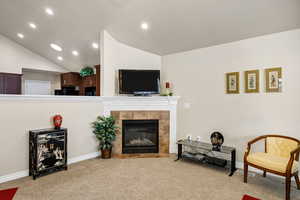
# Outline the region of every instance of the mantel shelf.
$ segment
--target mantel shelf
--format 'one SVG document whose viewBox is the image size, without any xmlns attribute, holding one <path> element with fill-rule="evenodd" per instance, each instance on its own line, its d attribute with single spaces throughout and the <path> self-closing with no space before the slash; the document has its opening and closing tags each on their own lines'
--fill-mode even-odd
<svg viewBox="0 0 300 200">
<path fill-rule="evenodd" d="M 111 96 L 107 97 L 103 96 L 102 97 L 92 96 L 65 96 L 45 95 L 0 95 L 0 101 L 29 101 L 46 102 L 50 101 L 51 102 L 58 102 L 56 101 L 63 102 L 84 102 L 88 101 L 95 102 L 101 102 L 104 104 L 116 105 L 125 104 L 133 104 L 140 105 L 147 104 L 147 105 L 151 104 L 155 105 L 159 104 L 163 105 L 170 104 L 177 104 L 179 97 L 175 96 L 170 97 L 160 96 L 143 97 L 125 96 Z"/>
<path fill-rule="evenodd" d="M 124 96 L 116 96 L 112 97 L 102 97 L 102 98 L 104 105 L 120 105 L 118 106 L 125 105 L 123 106 L 130 105 L 136 105 L 134 106 L 143 105 L 149 106 L 152 105 L 176 105 L 180 97 L 176 96 L 158 96 L 144 97 Z"/>
</svg>

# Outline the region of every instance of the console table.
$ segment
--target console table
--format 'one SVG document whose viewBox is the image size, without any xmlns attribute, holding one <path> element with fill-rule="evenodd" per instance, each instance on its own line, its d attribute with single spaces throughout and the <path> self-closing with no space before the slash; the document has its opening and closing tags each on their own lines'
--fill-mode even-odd
<svg viewBox="0 0 300 200">
<path fill-rule="evenodd" d="M 207 163 L 214 164 L 219 166 L 226 167 L 228 163 L 229 165 L 230 163 L 230 172 L 229 176 L 232 176 L 236 170 L 236 149 L 232 147 L 222 146 L 220 150 L 221 151 L 213 151 L 212 148 L 212 144 L 196 141 L 190 140 L 184 139 L 186 140 L 181 140 L 177 141 L 178 149 L 178 158 L 174 161 L 176 161 L 182 158 L 186 158 Z"/>
</svg>

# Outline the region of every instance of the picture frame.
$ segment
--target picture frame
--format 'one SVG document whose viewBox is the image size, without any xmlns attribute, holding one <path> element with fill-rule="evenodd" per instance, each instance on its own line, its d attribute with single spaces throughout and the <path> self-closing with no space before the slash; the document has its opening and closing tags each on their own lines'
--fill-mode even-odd
<svg viewBox="0 0 300 200">
<path fill-rule="evenodd" d="M 229 72 L 231 73 L 226 73 L 226 93 L 229 94 L 239 94 L 239 72 Z"/>
<path fill-rule="evenodd" d="M 265 69 L 265 76 L 266 92 L 270 93 L 273 92 L 281 92 L 282 73 L 282 69 L 281 67 L 277 67 L 275 68 L 271 68 Z"/>
<path fill-rule="evenodd" d="M 245 78 L 244 76 L 245 84 L 245 92 L 248 93 L 259 93 L 260 87 L 259 81 L 260 75 L 259 70 L 249 70 L 244 72 Z"/>
</svg>

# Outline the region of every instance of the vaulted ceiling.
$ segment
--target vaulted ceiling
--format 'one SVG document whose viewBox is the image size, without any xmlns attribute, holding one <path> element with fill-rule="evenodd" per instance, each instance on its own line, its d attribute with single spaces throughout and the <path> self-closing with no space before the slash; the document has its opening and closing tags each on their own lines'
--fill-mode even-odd
<svg viewBox="0 0 300 200">
<path fill-rule="evenodd" d="M 111 35 L 120 41 L 138 48 L 162 55 L 225 43 L 277 32 L 300 28 L 300 0 L 295 0 L 0 0 L 0 33 L 19 43 L 25 47 L 71 70 L 76 70 L 85 65 L 99 64 L 99 51 L 91 47 L 92 42 L 98 42 L 100 30 L 107 29 Z M 63 52 L 57 52 L 50 48 L 50 43 L 56 43 L 63 48 Z M 141 30 L 140 25 L 143 21 L 149 24 L 149 31 Z M 48 7 L 55 11 L 53 16 L 46 15 L 44 10 Z M 36 30 L 31 29 L 27 24 L 33 21 L 37 26 Z M 72 50 L 76 50 L 81 54 L 77 57 L 71 54 Z M 17 37 L 17 33 L 23 33 L 25 37 L 21 39 Z M 61 56 L 65 59 L 61 61 L 57 60 L 57 56 Z"/>
</svg>

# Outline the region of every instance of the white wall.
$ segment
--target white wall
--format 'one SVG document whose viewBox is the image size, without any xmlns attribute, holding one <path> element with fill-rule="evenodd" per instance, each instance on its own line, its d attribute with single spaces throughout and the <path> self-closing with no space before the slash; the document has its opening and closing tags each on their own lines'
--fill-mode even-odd
<svg viewBox="0 0 300 200">
<path fill-rule="evenodd" d="M 242 161 L 242 156 L 245 149 L 246 142 L 255 137 L 264 134 L 281 134 L 295 137 L 299 139 L 300 119 L 300 29 L 291 31 L 274 34 L 240 41 L 227 44 L 164 56 L 162 69 L 164 80 L 169 81 L 173 84 L 175 95 L 181 96 L 178 113 L 178 138 L 186 137 L 187 134 L 191 134 L 195 138 L 199 135 L 203 140 L 208 141 L 211 133 L 216 130 L 221 131 L 225 137 L 225 144 L 237 147 L 238 160 Z M 264 69 L 271 67 L 282 67 L 283 71 L 283 93 L 264 93 Z M 257 94 L 248 94 L 244 93 L 244 82 L 243 71 L 252 69 L 260 69 L 261 81 L 261 92 Z M 241 94 L 234 95 L 225 94 L 225 73 L 239 71 L 241 78 Z M 191 104 L 190 109 L 184 107 L 185 104 Z"/>
<path fill-rule="evenodd" d="M 59 72 L 66 72 L 69 71 L 62 67 L 57 65 L 46 59 L 40 56 L 25 48 L 13 41 L 7 38 L 0 34 L 0 72 L 13 73 L 21 74 L 22 72 L 22 68 L 23 68 L 48 71 Z"/>
<path fill-rule="evenodd" d="M 55 114 L 61 114 L 63 117 L 63 127 L 68 128 L 68 158 L 71 159 L 75 157 L 82 156 L 96 152 L 98 144 L 92 132 L 91 126 L 91 122 L 95 121 L 97 116 L 102 115 L 103 111 L 103 104 L 100 99 L 98 103 L 96 100 L 88 101 L 78 99 L 75 101 L 66 97 L 59 98 L 62 99 L 66 98 L 66 100 L 61 100 L 57 99 L 53 100 L 48 100 L 44 98 L 33 100 L 17 100 L 22 97 L 16 97 L 8 100 L 0 99 L 0 119 L 1 123 L 0 144 L 1 145 L 0 158 L 1 162 L 0 167 L 0 183 L 1 181 L 1 176 L 25 170 L 28 170 L 29 153 L 29 130 L 48 128 L 53 127 L 52 118 Z"/>
<path fill-rule="evenodd" d="M 100 40 L 101 46 L 101 64 L 103 72 L 102 75 L 102 96 L 115 96 L 117 89 L 117 70 L 120 69 L 161 69 L 161 56 L 154 54 L 138 49 L 131 47 L 119 42 L 112 37 L 106 30 L 101 33 L 101 42 Z"/>
</svg>

